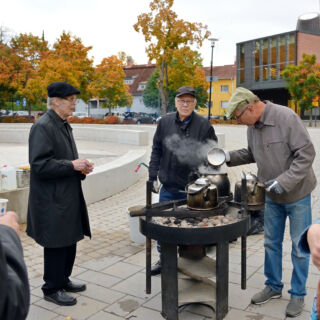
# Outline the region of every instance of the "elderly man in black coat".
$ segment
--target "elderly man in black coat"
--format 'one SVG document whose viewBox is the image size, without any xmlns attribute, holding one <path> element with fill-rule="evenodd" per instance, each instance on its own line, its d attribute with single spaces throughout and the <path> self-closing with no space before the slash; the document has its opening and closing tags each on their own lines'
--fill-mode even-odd
<svg viewBox="0 0 320 320">
<path fill-rule="evenodd" d="M 66 292 L 80 292 L 86 289 L 85 284 L 78 284 L 69 280 L 71 274 L 76 254 L 76 245 L 79 240 L 83 239 L 85 235 L 91 237 L 88 215 L 80 181 L 86 178 L 84 177 L 93 170 L 93 164 L 85 159 L 79 159 L 71 128 L 67 120 L 74 110 L 77 102 L 76 95 L 80 93 L 78 89 L 65 82 L 53 82 L 48 87 L 48 110 L 31 128 L 29 139 L 29 160 L 31 167 L 30 189 L 28 209 L 27 234 L 39 244 L 44 247 L 44 279 L 45 283 L 42 287 L 45 299 L 59 305 L 74 305 L 78 301 Z"/>
</svg>

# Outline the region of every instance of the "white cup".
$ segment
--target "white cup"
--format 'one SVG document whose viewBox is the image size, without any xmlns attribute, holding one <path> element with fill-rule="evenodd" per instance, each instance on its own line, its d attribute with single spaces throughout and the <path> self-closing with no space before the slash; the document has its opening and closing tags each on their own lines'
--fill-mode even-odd
<svg viewBox="0 0 320 320">
<path fill-rule="evenodd" d="M 2 216 L 6 211 L 8 200 L 9 199 L 0 198 L 0 216 Z"/>
</svg>

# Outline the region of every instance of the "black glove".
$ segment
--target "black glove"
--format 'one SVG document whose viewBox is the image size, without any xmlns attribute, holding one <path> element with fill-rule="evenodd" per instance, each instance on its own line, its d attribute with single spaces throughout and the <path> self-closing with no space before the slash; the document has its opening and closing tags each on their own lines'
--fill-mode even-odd
<svg viewBox="0 0 320 320">
<path fill-rule="evenodd" d="M 278 182 L 274 179 L 273 179 L 263 183 L 267 186 L 266 191 L 275 193 L 275 194 L 279 195 L 283 193 L 284 191 L 284 190 Z"/>
</svg>

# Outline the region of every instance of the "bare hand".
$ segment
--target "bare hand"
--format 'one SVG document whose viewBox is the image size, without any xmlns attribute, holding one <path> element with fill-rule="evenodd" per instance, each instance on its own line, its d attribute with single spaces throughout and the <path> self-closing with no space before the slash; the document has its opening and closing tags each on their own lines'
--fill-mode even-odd
<svg viewBox="0 0 320 320">
<path fill-rule="evenodd" d="M 307 240 L 309 245 L 310 251 L 314 265 L 320 270 L 320 224 L 315 224 L 311 225 L 307 233 Z"/>
<path fill-rule="evenodd" d="M 74 168 L 74 170 L 79 171 L 80 171 L 84 174 L 88 174 L 91 173 L 94 167 L 94 164 L 86 159 L 77 159 L 72 161 Z"/>
<path fill-rule="evenodd" d="M 4 215 L 0 216 L 0 224 L 8 226 L 15 230 L 18 235 L 19 235 L 20 231 L 18 222 L 17 221 L 17 217 L 16 213 L 12 211 L 7 211 L 9 212 L 5 212 Z"/>
</svg>

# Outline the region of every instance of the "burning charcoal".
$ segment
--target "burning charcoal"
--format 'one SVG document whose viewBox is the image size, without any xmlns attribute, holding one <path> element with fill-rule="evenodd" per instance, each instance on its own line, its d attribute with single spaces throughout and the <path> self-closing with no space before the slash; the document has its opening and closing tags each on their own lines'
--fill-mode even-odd
<svg viewBox="0 0 320 320">
<path fill-rule="evenodd" d="M 196 223 L 196 219 L 194 218 L 186 218 L 185 220 L 190 223 L 192 224 Z"/>
<path fill-rule="evenodd" d="M 188 227 L 188 225 L 187 221 L 183 220 L 181 222 L 181 227 L 184 228 Z"/>
<path fill-rule="evenodd" d="M 230 220 L 228 218 L 224 217 L 223 219 L 222 217 L 222 222 L 226 224 L 230 223 Z"/>
<path fill-rule="evenodd" d="M 168 219 L 164 221 L 163 220 L 163 224 L 166 224 L 168 225 L 172 222 L 170 221 L 172 220 Z"/>
<path fill-rule="evenodd" d="M 175 219 L 174 224 L 175 224 L 177 225 L 181 223 L 181 220 L 179 219 Z"/>
</svg>

